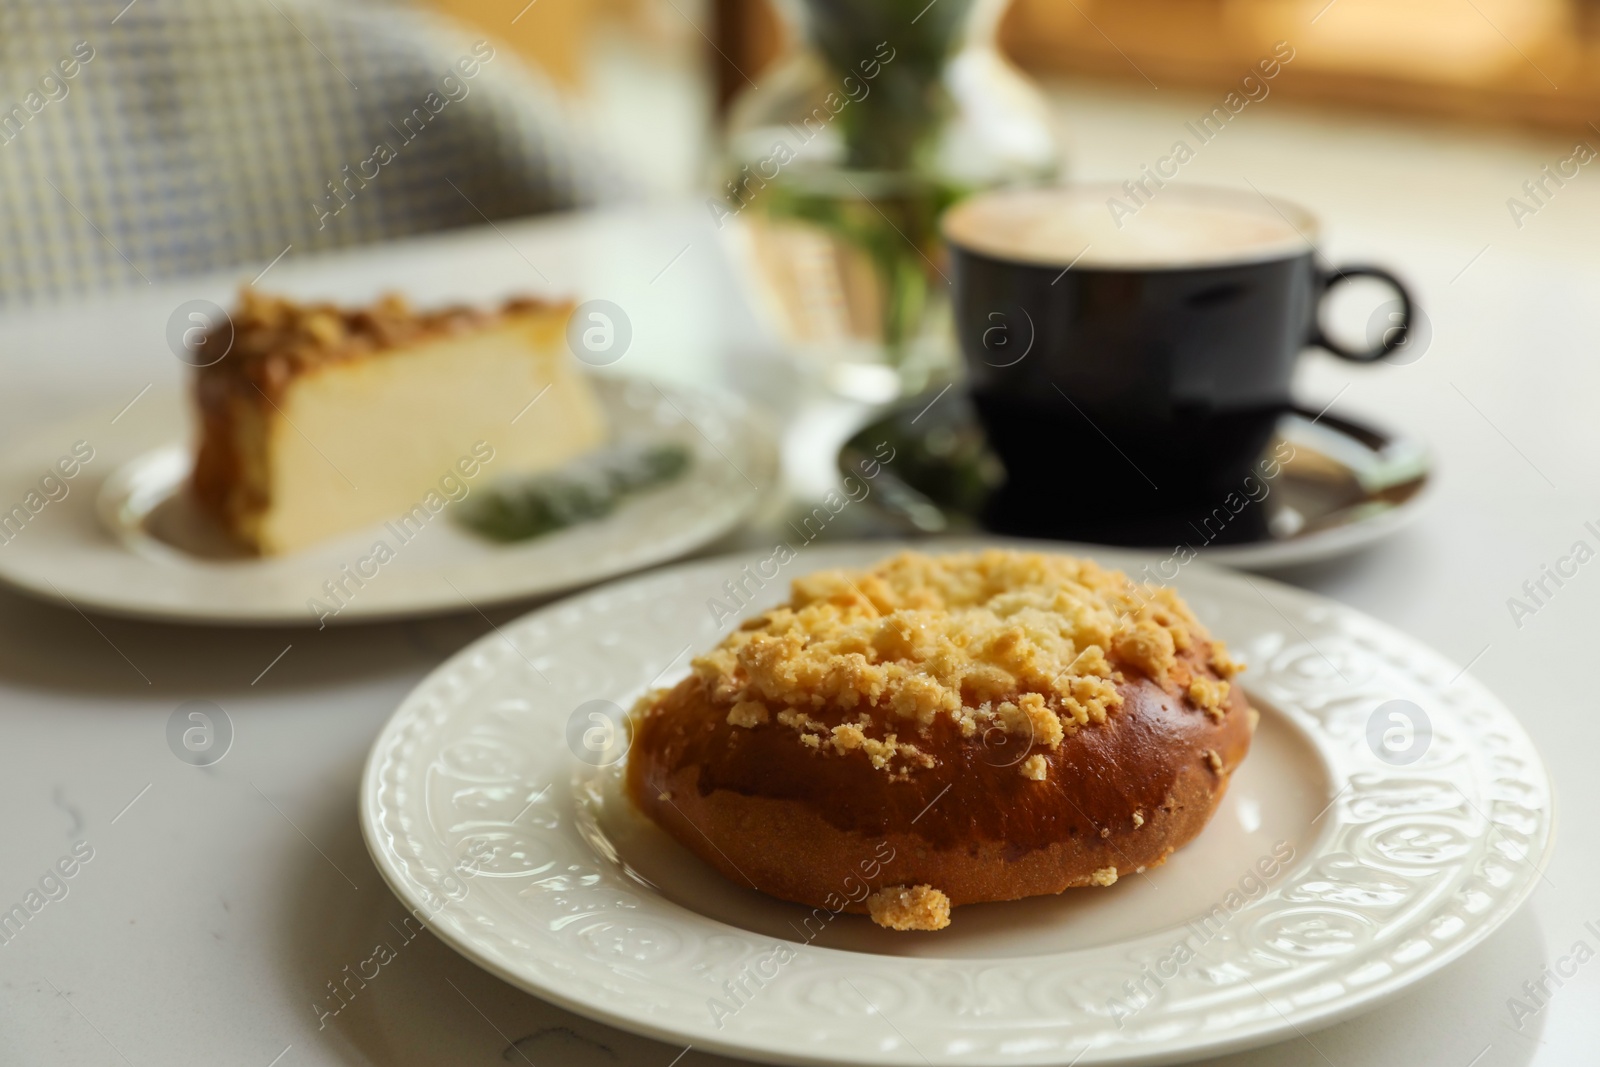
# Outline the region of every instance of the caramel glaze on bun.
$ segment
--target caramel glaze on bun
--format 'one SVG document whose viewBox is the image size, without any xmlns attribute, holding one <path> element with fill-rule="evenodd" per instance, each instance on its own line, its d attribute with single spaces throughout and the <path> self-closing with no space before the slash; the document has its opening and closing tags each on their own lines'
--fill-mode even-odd
<svg viewBox="0 0 1600 1067">
<path fill-rule="evenodd" d="M 795 581 L 790 602 L 742 624 L 675 687 L 647 695 L 636 708 L 626 784 L 636 807 L 730 880 L 809 906 L 865 913 L 894 929 L 940 929 L 955 905 L 1057 893 L 1074 886 L 1103 885 L 1160 863 L 1204 828 L 1249 746 L 1256 715 L 1230 678 L 1240 669 L 1170 589 L 1138 585 L 1121 574 L 1073 557 L 996 550 L 941 558 L 905 553 L 864 572 L 820 572 Z"/>
</svg>

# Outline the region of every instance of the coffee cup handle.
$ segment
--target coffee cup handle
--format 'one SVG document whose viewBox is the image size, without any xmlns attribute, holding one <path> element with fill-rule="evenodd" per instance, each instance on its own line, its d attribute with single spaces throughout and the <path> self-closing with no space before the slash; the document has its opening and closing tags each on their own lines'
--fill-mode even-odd
<svg viewBox="0 0 1600 1067">
<path fill-rule="evenodd" d="M 1372 362 L 1395 350 L 1405 343 L 1413 318 L 1413 301 L 1405 285 L 1391 273 L 1381 268 L 1363 265 L 1348 265 L 1322 272 L 1318 305 L 1336 285 L 1354 278 L 1369 277 L 1387 283 L 1395 292 L 1400 304 L 1401 322 L 1383 331 L 1376 346 L 1366 349 L 1350 349 L 1329 337 L 1321 328 L 1320 318 L 1314 322 L 1310 343 L 1344 359 L 1356 362 Z"/>
</svg>

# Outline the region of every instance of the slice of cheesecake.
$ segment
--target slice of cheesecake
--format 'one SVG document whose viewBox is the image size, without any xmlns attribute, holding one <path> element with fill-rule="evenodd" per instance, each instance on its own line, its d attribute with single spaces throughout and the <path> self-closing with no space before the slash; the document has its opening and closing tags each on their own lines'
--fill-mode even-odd
<svg viewBox="0 0 1600 1067">
<path fill-rule="evenodd" d="M 550 469 L 604 442 L 605 430 L 599 405 L 564 345 L 570 305 L 515 299 L 492 313 L 459 306 L 420 314 L 392 295 L 363 310 L 300 304 L 245 289 L 233 317 L 233 345 L 224 358 L 197 373 L 200 438 L 193 476 L 194 495 L 236 541 L 261 555 L 288 552 L 340 533 L 410 514 L 427 515 L 464 496 L 488 476 Z"/>
</svg>

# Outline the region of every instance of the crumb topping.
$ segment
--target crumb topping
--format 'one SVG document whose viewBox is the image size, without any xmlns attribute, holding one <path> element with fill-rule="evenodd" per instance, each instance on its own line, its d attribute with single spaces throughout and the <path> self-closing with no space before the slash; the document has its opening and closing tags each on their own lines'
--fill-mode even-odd
<svg viewBox="0 0 1600 1067">
<path fill-rule="evenodd" d="M 942 929 L 950 924 L 951 902 L 944 892 L 924 884 L 910 887 L 904 886 L 887 887 L 867 897 L 867 905 L 873 922 L 888 929 L 930 931 Z"/>
<path fill-rule="evenodd" d="M 1208 766 L 1215 774 L 1219 775 L 1223 774 L 1224 764 L 1219 754 L 1213 750 L 1209 749 L 1203 751 L 1203 757 Z"/>
<path fill-rule="evenodd" d="M 1141 828 L 1145 821 L 1145 819 L 1141 811 L 1135 810 L 1132 815 L 1132 822 L 1135 829 Z"/>
<path fill-rule="evenodd" d="M 1034 754 L 1023 761 L 1020 766 L 1020 770 L 1023 777 L 1036 781 L 1043 781 L 1047 776 L 1047 764 L 1042 754 Z"/>
<path fill-rule="evenodd" d="M 1118 879 L 1118 870 L 1114 867 L 1107 867 L 1096 870 L 1090 875 L 1089 884 L 1102 887 L 1114 884 Z"/>
<path fill-rule="evenodd" d="M 1244 670 L 1244 665 L 1232 659 L 1224 645 L 1219 642 L 1213 642 L 1210 651 L 1209 663 L 1213 670 L 1224 678 L 1230 678 Z"/>
<path fill-rule="evenodd" d="M 823 571 L 794 581 L 790 602 L 748 621 L 692 666 L 713 702 L 729 704 L 728 723 L 751 728 L 764 722 L 766 708 L 806 746 L 843 755 L 863 751 L 877 768 L 900 774 L 933 763 L 914 743 L 944 716 L 966 737 L 982 736 L 997 728 L 1030 746 L 1054 750 L 1077 729 L 1106 720 L 1123 702 L 1116 686 L 1132 671 L 1169 687 L 1219 717 L 1230 687 L 1223 681 L 1196 675 L 1178 654 L 1197 647 L 1220 674 L 1239 670 L 1171 589 L 1140 584 L 1090 561 L 1053 554 L 990 550 L 936 558 L 909 551 L 863 571 Z"/>
<path fill-rule="evenodd" d="M 769 721 L 770 715 L 766 705 L 756 701 L 740 701 L 730 708 L 726 721 L 731 725 L 747 728 L 752 728 L 758 725 Z"/>
<path fill-rule="evenodd" d="M 239 292 L 238 304 L 230 315 L 233 337 L 225 359 L 203 369 L 202 379 L 248 379 L 273 396 L 293 377 L 319 365 L 407 346 L 428 338 L 481 328 L 506 315 L 553 306 L 530 298 L 509 300 L 499 311 L 486 311 L 460 304 L 425 312 L 414 310 L 403 297 L 391 292 L 365 308 L 344 308 L 328 303 L 301 303 L 246 287 Z M 229 327 L 223 323 L 212 330 L 214 334 Z"/>
<path fill-rule="evenodd" d="M 1223 718 L 1225 702 L 1230 691 L 1230 684 L 1226 681 L 1216 680 L 1202 676 L 1193 678 L 1188 685 L 1187 694 L 1192 702 L 1203 709 L 1213 718 L 1219 721 Z"/>
</svg>

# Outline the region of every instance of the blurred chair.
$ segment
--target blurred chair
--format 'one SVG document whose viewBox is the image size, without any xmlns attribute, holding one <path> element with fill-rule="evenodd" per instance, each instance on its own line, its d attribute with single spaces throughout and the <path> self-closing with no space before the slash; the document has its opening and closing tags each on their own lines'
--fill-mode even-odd
<svg viewBox="0 0 1600 1067">
<path fill-rule="evenodd" d="M 55 0 L 0 0 L 0 307 L 236 266 L 253 276 L 291 246 L 298 253 L 585 205 L 620 194 L 622 182 L 574 132 L 553 89 L 506 49 L 478 40 L 455 24 L 410 7 L 353 0 Z"/>
</svg>

